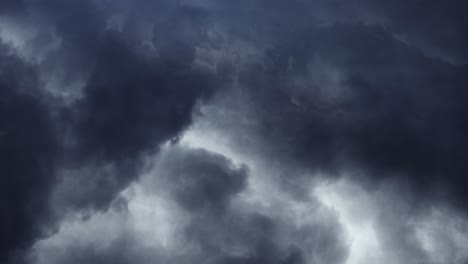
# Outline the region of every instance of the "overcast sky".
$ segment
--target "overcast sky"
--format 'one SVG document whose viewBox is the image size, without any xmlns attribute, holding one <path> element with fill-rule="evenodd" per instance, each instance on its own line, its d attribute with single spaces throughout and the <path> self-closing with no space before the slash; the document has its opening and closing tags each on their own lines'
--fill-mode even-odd
<svg viewBox="0 0 468 264">
<path fill-rule="evenodd" d="M 392 264 L 468 264 L 468 33 L 468 4 L 460 0 L 155 0 L 0 0 L 0 264 Z"/>
</svg>

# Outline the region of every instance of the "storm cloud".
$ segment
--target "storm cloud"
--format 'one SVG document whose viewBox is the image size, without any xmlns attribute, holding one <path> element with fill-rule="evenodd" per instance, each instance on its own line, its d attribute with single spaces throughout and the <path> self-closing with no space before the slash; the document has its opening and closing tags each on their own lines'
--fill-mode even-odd
<svg viewBox="0 0 468 264">
<path fill-rule="evenodd" d="M 1 229 L 0 252 L 2 261 L 6 261 L 10 254 L 15 254 L 16 251 L 30 247 L 33 239 L 52 232 L 53 222 L 50 216 L 50 209 L 47 201 L 54 182 L 54 159 L 57 153 L 55 138 L 55 132 L 49 115 L 42 103 L 35 99 L 35 93 L 34 89 L 37 85 L 37 75 L 34 69 L 16 58 L 14 51 L 1 43 L 0 49 L 1 63 L 0 85 L 1 97 L 1 156 L 2 162 L 0 166 L 2 172 L 1 197 Z"/>
<path fill-rule="evenodd" d="M 177 263 L 238 264 L 261 263 L 294 264 L 316 263 L 331 264 L 403 263 L 462 264 L 468 262 L 468 210 L 466 206 L 468 127 L 466 108 L 468 81 L 465 5 L 459 1 L 310 1 L 294 0 L 212 1 L 126 0 L 110 1 L 8 0 L 0 3 L 0 262 L 9 264 L 90 263 Z"/>
</svg>

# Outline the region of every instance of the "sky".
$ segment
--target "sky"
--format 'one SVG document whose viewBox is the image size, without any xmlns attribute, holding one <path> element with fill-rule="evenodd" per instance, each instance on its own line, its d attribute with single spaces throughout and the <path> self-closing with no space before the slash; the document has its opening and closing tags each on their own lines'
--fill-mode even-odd
<svg viewBox="0 0 468 264">
<path fill-rule="evenodd" d="M 0 264 L 437 264 L 468 264 L 468 151 L 468 34 L 468 4 L 458 0 L 380 0 L 1 0 L 0 5 Z"/>
</svg>

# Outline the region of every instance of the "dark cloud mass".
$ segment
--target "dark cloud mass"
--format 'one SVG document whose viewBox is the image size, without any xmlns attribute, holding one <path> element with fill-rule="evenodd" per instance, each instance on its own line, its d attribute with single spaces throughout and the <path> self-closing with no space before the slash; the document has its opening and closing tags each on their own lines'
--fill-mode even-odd
<svg viewBox="0 0 468 264">
<path fill-rule="evenodd" d="M 466 64 L 467 54 L 466 47 L 468 40 L 463 32 L 464 28 L 468 25 L 468 21 L 463 11 L 466 7 L 464 3 L 455 0 L 442 3 L 435 1 L 390 1 L 379 4 L 368 1 L 368 5 L 364 7 L 365 12 L 370 12 L 377 21 L 392 28 L 396 34 L 401 34 L 410 41 L 423 48 L 426 52 L 453 62 Z"/>
<path fill-rule="evenodd" d="M 423 263 L 438 264 L 467 264 L 468 256 L 467 159 L 468 48 L 466 6 L 462 1 L 412 1 L 194 0 L 190 1 L 148 0 L 28 0 L 18 1 L 2 0 L 0 10 L 0 262 L 8 264 L 100 263 L 313 264 Z"/>
<path fill-rule="evenodd" d="M 467 170 L 465 165 L 466 131 L 465 105 L 467 68 L 448 65 L 440 61 L 424 57 L 422 53 L 394 39 L 378 27 L 337 25 L 329 28 L 308 31 L 290 46 L 274 51 L 283 68 L 276 68 L 274 74 L 267 73 L 258 80 L 249 76 L 244 81 L 256 83 L 247 86 L 254 97 L 261 98 L 259 103 L 262 137 L 277 143 L 274 147 L 293 156 L 295 161 L 301 160 L 305 165 L 333 171 L 344 166 L 354 166 L 371 170 L 370 174 L 382 177 L 396 175 L 409 179 L 417 191 L 427 191 L 422 196 L 441 191 L 443 196 L 452 196 L 454 204 L 466 199 L 465 191 L 457 187 L 466 185 L 465 177 Z M 293 72 L 287 74 L 288 56 L 297 58 Z M 329 67 L 331 72 L 327 72 L 319 67 Z"/>
<path fill-rule="evenodd" d="M 161 195 L 159 199 L 153 200 L 149 203 L 150 207 L 144 210 L 154 210 L 140 220 L 150 221 L 150 229 L 163 230 L 154 214 L 160 214 L 156 208 L 162 200 L 172 200 L 177 203 L 168 213 L 173 215 L 171 220 L 177 228 L 176 233 L 171 235 L 169 239 L 177 241 L 174 249 L 166 245 L 168 251 L 175 250 L 169 253 L 157 246 L 151 248 L 145 247 L 145 240 L 131 232 L 132 223 L 126 222 L 115 229 L 111 228 L 110 232 L 117 234 L 116 238 L 99 242 L 100 246 L 93 246 L 96 234 L 83 235 L 85 243 L 66 242 L 60 246 L 64 251 L 56 255 L 46 244 L 38 263 L 83 263 L 191 263 L 195 262 L 219 264 L 236 263 L 303 263 L 312 255 L 317 261 L 339 263 L 346 258 L 346 248 L 339 225 L 331 212 L 329 218 L 298 225 L 290 223 L 289 215 L 274 216 L 275 212 L 252 212 L 236 205 L 240 195 L 247 186 L 248 169 L 243 165 L 236 165 L 224 156 L 201 149 L 195 149 L 179 145 L 163 148 L 161 155 L 152 166 L 151 173 L 141 178 L 141 186 L 146 190 L 144 195 Z M 125 212 L 112 209 L 100 220 L 94 217 L 89 220 L 90 225 L 111 225 L 115 218 L 129 218 L 137 221 L 140 217 L 138 208 L 146 208 L 143 204 L 130 201 Z M 151 237 L 152 240 L 159 241 L 159 237 Z M 64 238 L 71 234 L 59 234 Z M 118 217 L 111 216 L 117 212 Z M 111 234 L 104 230 L 104 234 Z"/>
<path fill-rule="evenodd" d="M 27 249 L 37 239 L 54 232 L 55 209 L 50 207 L 53 188 L 58 183 L 63 183 L 57 188 L 66 188 L 67 193 L 57 198 L 61 203 L 76 209 L 97 208 L 107 208 L 109 202 L 138 174 L 137 162 L 142 151 L 152 151 L 162 142 L 176 137 L 190 122 L 192 109 L 199 99 L 209 96 L 213 91 L 216 78 L 205 71 L 190 68 L 191 61 L 174 57 L 169 61 L 148 58 L 131 48 L 131 44 L 119 33 L 105 31 L 98 22 L 103 17 L 97 17 L 95 7 L 89 2 L 77 2 L 72 6 L 48 0 L 42 5 L 35 2 L 31 9 L 41 15 L 50 13 L 50 20 L 57 24 L 57 33 L 62 39 L 62 47 L 50 56 L 66 56 L 65 70 L 85 71 L 82 62 L 92 68 L 80 98 L 70 106 L 56 108 L 56 104 L 46 105 L 51 99 L 39 89 L 41 82 L 36 68 L 42 65 L 30 65 L 19 58 L 14 49 L 2 44 L 2 150 L 2 174 L 5 178 L 2 207 L 2 261 L 11 258 L 17 250 Z M 95 176 L 89 177 L 76 172 L 93 166 L 98 171 L 103 166 L 116 167 L 109 173 L 103 169 L 97 173 L 85 171 Z M 64 63 L 61 58 L 48 58 L 44 63 L 44 67 L 57 63 Z M 85 191 L 63 185 L 80 183 Z M 57 169 L 65 175 L 54 175 Z M 69 58 L 74 66 L 69 68 Z M 181 60 L 185 60 L 183 65 L 177 64 Z M 84 27 L 82 21 L 90 24 Z M 174 67 L 168 63 L 177 63 Z"/>
<path fill-rule="evenodd" d="M 162 177 L 169 187 L 175 189 L 170 192 L 180 204 L 189 210 L 201 210 L 205 209 L 210 210 L 221 211 L 225 209 L 226 205 L 231 197 L 245 188 L 247 175 L 247 168 L 243 167 L 238 168 L 223 156 L 213 154 L 203 150 L 197 150 L 189 151 L 176 148 L 163 156 L 162 162 L 165 169 L 161 171 Z"/>
<path fill-rule="evenodd" d="M 5 262 L 14 257 L 16 253 L 31 246 L 32 240 L 50 233 L 54 227 L 48 206 L 48 200 L 54 181 L 54 160 L 56 152 L 55 132 L 49 115 L 43 104 L 35 98 L 34 89 L 38 84 L 37 76 L 35 69 L 19 60 L 13 50 L 2 43 L 0 47 L 0 135 L 0 155 L 1 159 L 0 168 L 2 177 L 1 190 L 1 217 L 0 261 Z"/>
<path fill-rule="evenodd" d="M 20 10 L 24 7 L 24 3 L 20 0 L 19 1 L 13 0 L 4 0 L 0 5 L 0 12 L 3 13 L 12 12 Z"/>
<path fill-rule="evenodd" d="M 88 155 L 94 153 L 112 159 L 120 159 L 135 155 L 142 149 L 151 147 L 151 141 L 161 142 L 175 136 L 183 127 L 188 125 L 190 121 L 190 112 L 199 97 L 209 95 L 213 90 L 215 78 L 206 73 L 198 72 L 182 66 L 171 68 L 157 60 L 142 58 L 129 49 L 124 41 L 111 35 L 103 43 L 99 59 L 84 91 L 86 96 L 83 101 L 78 103 L 78 108 L 84 110 L 78 114 L 80 119 L 78 130 L 84 141 L 77 144 L 85 146 L 90 153 L 84 153 Z M 184 57 L 172 59 L 176 61 L 184 61 L 189 66 L 193 63 L 193 59 L 189 61 Z"/>
</svg>

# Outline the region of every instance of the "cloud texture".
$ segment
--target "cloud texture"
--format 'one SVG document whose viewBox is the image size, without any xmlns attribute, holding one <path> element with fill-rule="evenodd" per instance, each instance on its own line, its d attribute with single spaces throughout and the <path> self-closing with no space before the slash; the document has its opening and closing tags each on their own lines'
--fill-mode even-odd
<svg viewBox="0 0 468 264">
<path fill-rule="evenodd" d="M 468 78 L 465 4 L 459 1 L 367 1 L 241 0 L 237 1 L 101 0 L 9 0 L 0 2 L 0 262 L 9 264 L 100 263 L 312 264 L 422 263 L 465 264 L 468 260 L 467 159 L 468 110 L 466 106 Z"/>
</svg>

